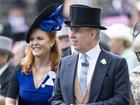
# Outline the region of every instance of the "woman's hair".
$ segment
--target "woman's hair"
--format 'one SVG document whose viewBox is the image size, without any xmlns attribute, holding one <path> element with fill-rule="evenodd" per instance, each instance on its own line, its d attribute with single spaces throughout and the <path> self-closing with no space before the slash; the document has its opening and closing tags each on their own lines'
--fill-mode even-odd
<svg viewBox="0 0 140 105">
<path fill-rule="evenodd" d="M 56 32 L 50 32 L 49 36 L 50 40 L 55 40 L 54 44 L 51 48 L 50 53 L 51 67 L 52 70 L 56 70 L 57 68 L 57 66 L 60 60 L 61 56 L 61 51 L 59 45 L 59 40 L 57 36 L 56 38 Z"/>
<path fill-rule="evenodd" d="M 48 34 L 47 34 L 50 40 L 54 40 L 54 43 L 50 50 L 50 60 L 49 58 L 51 65 L 51 69 L 55 71 L 60 60 L 61 54 L 61 52 L 59 46 L 59 41 L 57 37 L 56 38 L 56 33 L 54 32 L 48 32 Z M 29 73 L 31 67 L 34 61 L 34 57 L 32 53 L 30 44 L 29 44 L 26 49 L 25 52 L 25 56 L 22 60 L 21 63 L 22 67 L 22 71 L 25 73 Z"/>
</svg>

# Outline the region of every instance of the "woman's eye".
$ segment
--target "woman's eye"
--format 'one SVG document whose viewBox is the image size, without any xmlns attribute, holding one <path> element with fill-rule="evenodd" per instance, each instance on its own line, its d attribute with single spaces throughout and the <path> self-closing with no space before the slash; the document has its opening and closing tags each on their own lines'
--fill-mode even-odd
<svg viewBox="0 0 140 105">
<path fill-rule="evenodd" d="M 33 41 L 33 38 L 30 38 L 30 41 Z"/>
<path fill-rule="evenodd" d="M 39 40 L 43 40 L 43 38 L 41 37 L 36 38 Z"/>
</svg>

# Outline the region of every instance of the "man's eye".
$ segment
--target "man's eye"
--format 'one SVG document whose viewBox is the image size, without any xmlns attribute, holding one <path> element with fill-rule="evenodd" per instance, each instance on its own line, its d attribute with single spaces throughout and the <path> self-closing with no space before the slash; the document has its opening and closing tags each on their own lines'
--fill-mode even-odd
<svg viewBox="0 0 140 105">
<path fill-rule="evenodd" d="M 73 31 L 73 29 L 74 28 L 70 27 L 70 30 Z"/>
<path fill-rule="evenodd" d="M 77 29 L 76 32 L 80 32 L 80 29 Z"/>
</svg>

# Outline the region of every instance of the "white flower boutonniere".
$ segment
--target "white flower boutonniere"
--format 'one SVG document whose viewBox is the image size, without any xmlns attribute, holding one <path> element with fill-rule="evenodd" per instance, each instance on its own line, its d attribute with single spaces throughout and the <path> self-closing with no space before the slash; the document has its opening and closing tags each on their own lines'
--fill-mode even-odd
<svg viewBox="0 0 140 105">
<path fill-rule="evenodd" d="M 100 62 L 104 65 L 108 64 L 107 63 L 106 59 L 102 59 Z"/>
</svg>

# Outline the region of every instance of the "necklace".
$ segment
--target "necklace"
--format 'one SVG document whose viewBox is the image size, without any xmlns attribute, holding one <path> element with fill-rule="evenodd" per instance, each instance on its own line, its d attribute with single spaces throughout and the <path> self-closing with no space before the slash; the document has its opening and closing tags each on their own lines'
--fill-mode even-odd
<svg viewBox="0 0 140 105">
<path fill-rule="evenodd" d="M 38 75 L 37 80 L 41 80 L 42 78 L 43 77 L 39 76 Z"/>
<path fill-rule="evenodd" d="M 44 80 L 48 74 L 48 73 L 51 69 L 51 67 L 49 65 L 47 66 L 42 67 L 37 69 L 34 64 L 32 67 L 33 78 L 34 82 L 34 86 L 37 88 L 40 88 L 38 87 L 44 84 L 42 84 Z"/>
<path fill-rule="evenodd" d="M 47 68 L 41 72 L 34 67 L 33 66 L 33 71 L 34 79 L 38 81 L 40 81 L 45 78 L 49 71 L 50 71 L 50 67 Z"/>
</svg>

